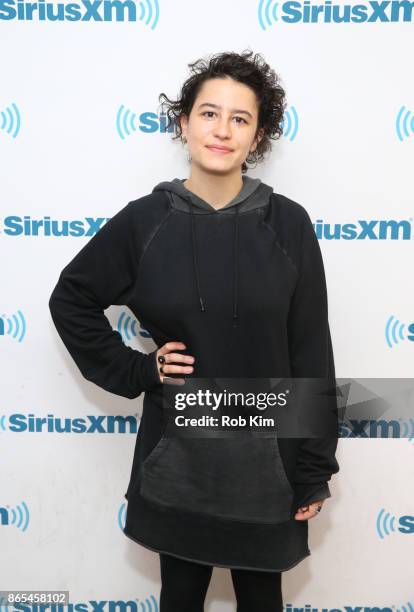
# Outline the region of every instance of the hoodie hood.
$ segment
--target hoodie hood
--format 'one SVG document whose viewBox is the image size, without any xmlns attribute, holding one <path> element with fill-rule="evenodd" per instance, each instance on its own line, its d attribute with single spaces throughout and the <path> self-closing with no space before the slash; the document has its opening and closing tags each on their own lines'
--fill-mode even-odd
<svg viewBox="0 0 414 612">
<path fill-rule="evenodd" d="M 195 213 L 231 214 L 235 212 L 234 208 L 237 207 L 238 211 L 243 212 L 254 209 L 267 203 L 269 196 L 273 191 L 272 187 L 263 183 L 258 177 L 254 179 L 245 175 L 242 175 L 243 186 L 239 193 L 229 202 L 218 210 L 206 201 L 184 186 L 185 179 L 174 178 L 172 181 L 165 181 L 161 182 L 154 187 L 153 192 L 163 190 L 169 192 L 172 201 L 175 207 L 182 211 L 191 212 L 191 203 L 196 209 Z"/>
<path fill-rule="evenodd" d="M 225 205 L 217 209 L 184 186 L 185 179 L 175 178 L 171 181 L 164 181 L 158 184 L 153 188 L 153 192 L 158 191 L 166 191 L 169 195 L 172 206 L 191 215 L 192 247 L 195 280 L 199 299 L 200 309 L 206 312 L 206 307 L 200 290 L 200 278 L 197 255 L 198 251 L 196 225 L 194 215 L 210 214 L 223 215 L 234 214 L 234 250 L 233 285 L 234 289 L 233 298 L 233 326 L 237 327 L 238 311 L 238 263 L 239 257 L 238 230 L 239 212 L 246 212 L 267 205 L 273 191 L 272 187 L 264 183 L 258 178 L 254 178 L 242 175 L 243 186 L 237 195 Z"/>
</svg>

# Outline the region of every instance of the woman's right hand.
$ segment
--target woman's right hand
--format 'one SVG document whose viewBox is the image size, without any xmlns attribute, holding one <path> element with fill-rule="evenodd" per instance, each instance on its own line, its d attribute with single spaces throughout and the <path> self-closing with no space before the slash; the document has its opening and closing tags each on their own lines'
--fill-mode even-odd
<svg viewBox="0 0 414 612">
<path fill-rule="evenodd" d="M 176 350 L 182 350 L 186 348 L 184 342 L 174 341 L 166 343 L 157 350 L 156 357 L 158 371 L 161 383 L 164 383 L 164 379 L 168 378 L 169 374 L 185 374 L 192 373 L 194 368 L 190 365 L 184 365 L 185 364 L 193 364 L 196 359 L 192 356 L 173 352 Z M 186 379 L 178 379 L 174 378 L 174 384 L 184 384 Z M 165 363 L 160 363 L 158 359 L 160 355 L 163 355 L 165 359 Z M 183 365 L 177 365 L 177 362 L 183 364 Z M 161 373 L 161 366 L 163 370 Z"/>
</svg>

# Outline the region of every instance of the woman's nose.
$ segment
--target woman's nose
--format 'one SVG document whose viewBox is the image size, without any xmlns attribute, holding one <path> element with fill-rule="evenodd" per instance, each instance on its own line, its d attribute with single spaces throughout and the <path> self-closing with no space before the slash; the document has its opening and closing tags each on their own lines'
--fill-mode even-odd
<svg viewBox="0 0 414 612">
<path fill-rule="evenodd" d="M 217 122 L 215 126 L 214 132 L 216 136 L 220 136 L 221 138 L 226 137 L 230 137 L 231 135 L 231 127 L 228 122 L 228 121 L 224 119 L 222 120 Z"/>
</svg>

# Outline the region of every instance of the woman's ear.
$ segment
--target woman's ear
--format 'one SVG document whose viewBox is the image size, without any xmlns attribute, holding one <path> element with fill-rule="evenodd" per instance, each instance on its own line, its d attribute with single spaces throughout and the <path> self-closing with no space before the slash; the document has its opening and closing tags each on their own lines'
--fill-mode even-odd
<svg viewBox="0 0 414 612">
<path fill-rule="evenodd" d="M 250 153 L 253 153 L 256 149 L 259 143 L 262 139 L 264 135 L 264 130 L 265 129 L 261 128 L 258 133 L 255 139 L 254 138 L 253 144 L 250 150 Z"/>
<path fill-rule="evenodd" d="M 187 137 L 187 133 L 188 117 L 183 113 L 182 113 L 179 118 L 181 129 L 182 134 L 181 135 L 182 139 L 186 139 Z"/>
</svg>

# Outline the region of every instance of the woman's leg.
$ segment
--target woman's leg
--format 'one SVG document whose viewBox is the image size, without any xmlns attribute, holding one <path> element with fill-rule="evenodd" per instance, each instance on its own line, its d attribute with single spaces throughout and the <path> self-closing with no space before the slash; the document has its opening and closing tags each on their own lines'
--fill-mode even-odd
<svg viewBox="0 0 414 612">
<path fill-rule="evenodd" d="M 231 569 L 231 575 L 237 602 L 237 612 L 250 612 L 254 611 L 267 612 L 283 612 L 282 585 L 282 572 L 271 572 L 235 569 Z"/>
<path fill-rule="evenodd" d="M 213 566 L 205 565 L 191 562 L 184 560 L 160 552 L 161 585 L 160 600 L 160 612 L 203 612 L 205 598 L 212 574 Z"/>
</svg>

